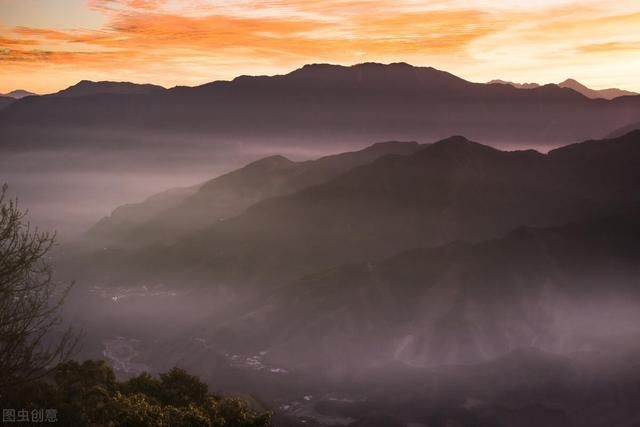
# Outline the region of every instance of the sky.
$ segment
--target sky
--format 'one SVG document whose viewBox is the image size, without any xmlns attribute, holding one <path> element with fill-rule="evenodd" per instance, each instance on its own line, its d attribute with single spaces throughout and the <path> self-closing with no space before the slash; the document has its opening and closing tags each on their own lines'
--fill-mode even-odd
<svg viewBox="0 0 640 427">
<path fill-rule="evenodd" d="M 471 81 L 482 82 L 499 79 L 521 82 L 556 83 L 568 78 L 574 78 L 596 89 L 611 87 L 640 91 L 640 0 L 353 0 L 0 0 L 0 93 L 20 88 L 40 93 L 54 92 L 84 79 L 153 83 L 165 86 L 194 85 L 241 75 L 284 74 L 308 63 L 331 63 L 347 65 L 365 62 L 403 62 L 445 70 Z"/>
</svg>

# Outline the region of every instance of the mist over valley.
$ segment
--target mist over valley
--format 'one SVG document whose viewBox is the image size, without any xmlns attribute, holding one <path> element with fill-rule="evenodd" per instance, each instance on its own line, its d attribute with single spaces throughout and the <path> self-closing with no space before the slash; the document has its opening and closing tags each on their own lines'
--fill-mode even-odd
<svg viewBox="0 0 640 427">
<path fill-rule="evenodd" d="M 179 367 L 198 377 L 214 393 L 246 396 L 252 407 L 272 411 L 274 426 L 636 426 L 640 421 L 640 370 L 638 366 L 640 327 L 640 131 L 634 126 L 640 116 L 640 96 L 624 92 L 604 100 L 558 84 L 523 88 L 509 82 L 471 83 L 444 71 L 400 63 L 367 63 L 348 67 L 313 63 L 284 75 L 245 77 L 190 87 L 83 81 L 57 93 L 0 101 L 0 182 L 8 183 L 8 196 L 18 198 L 34 227 L 58 231 L 58 244 L 47 255 L 56 282 L 74 284 L 60 309 L 62 323 L 81 332 L 76 360 L 105 360 L 121 382 Z"/>
</svg>

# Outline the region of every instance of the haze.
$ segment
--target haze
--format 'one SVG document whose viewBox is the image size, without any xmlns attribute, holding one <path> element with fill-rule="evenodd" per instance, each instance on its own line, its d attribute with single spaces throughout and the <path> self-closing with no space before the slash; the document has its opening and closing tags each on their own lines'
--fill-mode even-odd
<svg viewBox="0 0 640 427">
<path fill-rule="evenodd" d="M 33 369 L 43 380 L 0 391 L 1 407 L 7 396 L 32 399 L 24 407 L 50 407 L 41 400 L 54 393 L 63 426 L 81 412 L 86 425 L 117 425 L 142 406 L 141 425 L 159 425 L 149 414 L 173 421 L 176 411 L 191 412 L 208 403 L 208 417 L 223 399 L 203 397 L 198 379 L 182 376 L 198 391 L 191 398 L 182 388 L 176 401 L 163 373 L 176 366 L 196 376 L 219 396 L 236 395 L 258 412 L 271 411 L 273 419 L 250 427 L 638 427 L 640 418 L 640 191 L 640 5 L 639 1 L 375 0 L 87 0 L 0 1 L 0 128 L 0 184 L 8 183 L 7 198 L 17 198 L 31 229 L 57 232 L 57 244 L 33 257 L 38 269 L 11 254 L 17 232 L 0 233 L 0 303 L 3 323 L 32 295 L 32 284 L 52 270 L 41 298 L 49 314 L 49 284 L 75 283 L 60 309 L 61 320 L 45 330 L 47 343 L 61 335 L 62 325 L 83 332 L 73 358 L 103 370 L 99 378 L 115 377 L 121 383 L 93 387 L 91 375 L 81 381 L 92 392 L 65 395 L 58 376 L 46 373 L 51 363 Z M 0 226 L 24 227 L 15 208 L 3 199 Z M 24 299 L 3 291 L 5 284 L 27 284 Z M 6 259 L 15 261 L 20 273 L 7 276 Z M 3 330 L 0 324 L 0 381 L 3 373 Z M 95 390 L 113 405 L 95 405 Z"/>
</svg>

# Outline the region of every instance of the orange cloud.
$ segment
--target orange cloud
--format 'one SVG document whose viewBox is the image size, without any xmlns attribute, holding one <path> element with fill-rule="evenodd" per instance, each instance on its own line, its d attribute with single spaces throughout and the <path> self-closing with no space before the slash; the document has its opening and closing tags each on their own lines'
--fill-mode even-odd
<svg viewBox="0 0 640 427">
<path fill-rule="evenodd" d="M 615 53 L 619 52 L 626 53 L 633 51 L 640 51 L 640 41 L 636 42 L 612 42 L 580 46 L 579 49 L 581 52 L 588 53 Z"/>
<path fill-rule="evenodd" d="M 0 36 L 0 46 L 6 49 L 13 47 L 31 46 L 38 45 L 38 42 L 34 40 L 4 37 Z"/>
<path fill-rule="evenodd" d="M 154 11 L 158 9 L 167 3 L 167 0 L 89 0 L 88 3 L 90 8 L 98 10 L 115 10 L 121 8 L 128 8 Z"/>
<path fill-rule="evenodd" d="M 117 52 L 122 52 L 129 59 L 137 53 L 142 57 L 172 58 L 178 51 L 182 55 L 199 55 L 216 50 L 245 50 L 266 57 L 282 55 L 310 58 L 337 56 L 342 58 L 356 51 L 364 51 L 380 54 L 395 52 L 419 51 L 425 53 L 447 52 L 464 49 L 467 43 L 492 31 L 492 26 L 485 22 L 485 15 L 476 11 L 438 12 L 407 13 L 392 17 L 378 17 L 374 19 L 359 17 L 347 25 L 340 25 L 310 20 L 287 20 L 272 18 L 255 19 L 220 15 L 193 17 L 162 13 L 150 13 L 120 14 L 111 21 L 107 31 L 57 31 L 37 28 L 17 27 L 11 32 L 32 44 L 38 42 L 43 44 L 59 43 L 63 49 L 73 48 L 72 44 L 83 44 L 93 46 L 97 49 L 111 49 L 107 58 L 117 58 Z M 55 56 L 53 50 L 46 55 L 24 51 L 23 55 L 15 54 L 14 58 L 26 57 L 46 60 Z M 91 55 L 73 55 L 68 51 L 59 59 L 69 58 L 70 65 L 85 65 L 73 62 L 80 58 L 91 58 Z"/>
<path fill-rule="evenodd" d="M 501 76 L 519 80 L 557 79 L 549 73 L 576 75 L 571 61 L 594 72 L 600 72 L 593 55 L 606 51 L 622 66 L 622 54 L 636 49 L 637 43 L 627 38 L 634 28 L 640 28 L 640 6 L 634 9 L 633 1 L 621 0 L 617 8 L 604 9 L 591 0 L 560 6 L 548 5 L 529 10 L 504 8 L 504 0 L 437 0 L 426 2 L 411 0 L 233 0 L 195 0 L 177 3 L 164 0 L 88 0 L 87 7 L 104 15 L 107 23 L 100 29 L 86 29 L 81 25 L 68 29 L 34 28 L 27 22 L 20 26 L 0 26 L 0 77 L 14 86 L 22 78 L 26 87 L 30 77 L 45 78 L 53 91 L 76 75 L 96 79 L 105 74 L 123 79 L 155 82 L 166 85 L 197 83 L 240 75 L 284 72 L 308 62 L 354 63 L 368 61 L 388 62 L 402 60 L 420 65 L 434 65 L 480 81 Z M 626 87 L 640 89 L 640 81 L 633 82 L 627 74 L 620 73 L 620 79 L 626 79 Z M 65 76 L 63 82 L 55 83 L 55 75 Z M 530 75 L 540 64 L 538 75 Z"/>
</svg>

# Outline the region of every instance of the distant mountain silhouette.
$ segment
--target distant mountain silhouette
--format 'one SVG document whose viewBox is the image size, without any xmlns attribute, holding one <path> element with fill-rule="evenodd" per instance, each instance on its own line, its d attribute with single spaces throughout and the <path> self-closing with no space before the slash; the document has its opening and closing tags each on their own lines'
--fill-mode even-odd
<svg viewBox="0 0 640 427">
<path fill-rule="evenodd" d="M 509 85 L 517 88 L 524 89 L 531 89 L 540 87 L 541 85 L 537 83 L 516 83 L 514 82 L 497 79 L 488 82 L 487 84 L 500 84 Z"/>
<path fill-rule="evenodd" d="M 614 88 L 598 90 L 592 89 L 584 85 L 573 79 L 568 79 L 556 85 L 559 87 L 571 89 L 589 98 L 594 99 L 601 98 L 611 100 L 623 96 L 635 96 L 639 93 Z M 541 87 L 541 85 L 534 83 L 525 83 L 521 84 L 502 80 L 493 80 L 487 83 L 490 84 L 502 84 L 511 86 L 522 89 L 532 89 Z"/>
<path fill-rule="evenodd" d="M 3 96 L 8 97 L 16 99 L 20 99 L 29 96 L 38 96 L 35 93 L 20 89 L 17 89 L 1 96 Z"/>
<path fill-rule="evenodd" d="M 531 150 L 508 152 L 497 150 L 456 136 L 427 146 L 410 155 L 387 155 L 364 165 L 356 167 L 326 182 L 256 203 L 239 215 L 220 221 L 196 233 L 179 235 L 165 244 L 140 248 L 133 252 L 113 247 L 113 262 L 144 270 L 148 269 L 175 273 L 199 271 L 207 281 L 268 286 L 345 263 L 381 259 L 408 248 L 436 246 L 459 240 L 478 241 L 501 235 L 521 226 L 548 226 L 635 209 L 640 205 L 640 197 L 635 187 L 640 178 L 640 130 L 614 140 L 589 141 L 554 150 L 545 155 Z M 289 164 L 282 158 L 278 163 Z"/>
<path fill-rule="evenodd" d="M 148 94 L 160 92 L 167 89 L 160 86 L 149 84 L 138 84 L 127 82 L 122 82 L 102 81 L 96 82 L 85 80 L 51 95 L 54 96 L 61 96 L 74 97 L 105 94 L 118 95 L 125 95 Z"/>
<path fill-rule="evenodd" d="M 573 79 L 568 79 L 558 84 L 561 87 L 570 88 L 590 98 L 602 98 L 610 100 L 618 97 L 625 96 L 634 96 L 639 94 L 634 92 L 613 88 L 597 90 L 591 89 L 585 86 L 577 81 Z"/>
<path fill-rule="evenodd" d="M 89 238 L 99 246 L 142 246 L 176 237 L 181 234 L 189 233 L 242 213 L 248 207 L 267 198 L 289 194 L 304 188 L 323 183 L 355 167 L 372 161 L 387 154 L 411 154 L 422 147 L 414 142 L 385 142 L 378 143 L 359 151 L 328 156 L 311 161 L 293 162 L 282 156 L 271 156 L 254 162 L 244 167 L 193 187 L 172 190 L 155 195 L 141 203 L 119 207 L 108 217 L 104 218 L 89 231 Z"/>
<path fill-rule="evenodd" d="M 529 147 L 536 144 L 559 145 L 602 136 L 632 121 L 640 115 L 640 97 L 624 97 L 605 102 L 587 99 L 574 91 L 551 85 L 524 91 L 505 85 L 491 85 L 471 83 L 448 73 L 427 67 L 415 67 L 402 63 L 388 65 L 369 63 L 349 67 L 321 64 L 309 65 L 285 75 L 275 76 L 238 77 L 232 81 L 219 81 L 192 88 L 184 87 L 132 94 L 127 89 L 125 95 L 99 94 L 91 98 L 59 95 L 24 98 L 0 112 L 0 137 L 4 147 L 25 148 L 36 146 L 59 147 L 154 147 L 159 139 L 170 135 L 173 146 L 185 151 L 191 142 L 230 151 L 238 148 L 237 141 L 242 141 L 242 149 L 278 143 L 285 147 L 320 146 L 337 140 L 355 146 L 374 140 L 407 140 L 432 141 L 454 134 L 463 134 L 475 139 Z M 88 83 L 67 92 L 86 94 L 81 88 L 88 84 L 91 94 L 99 84 Z"/>
</svg>

